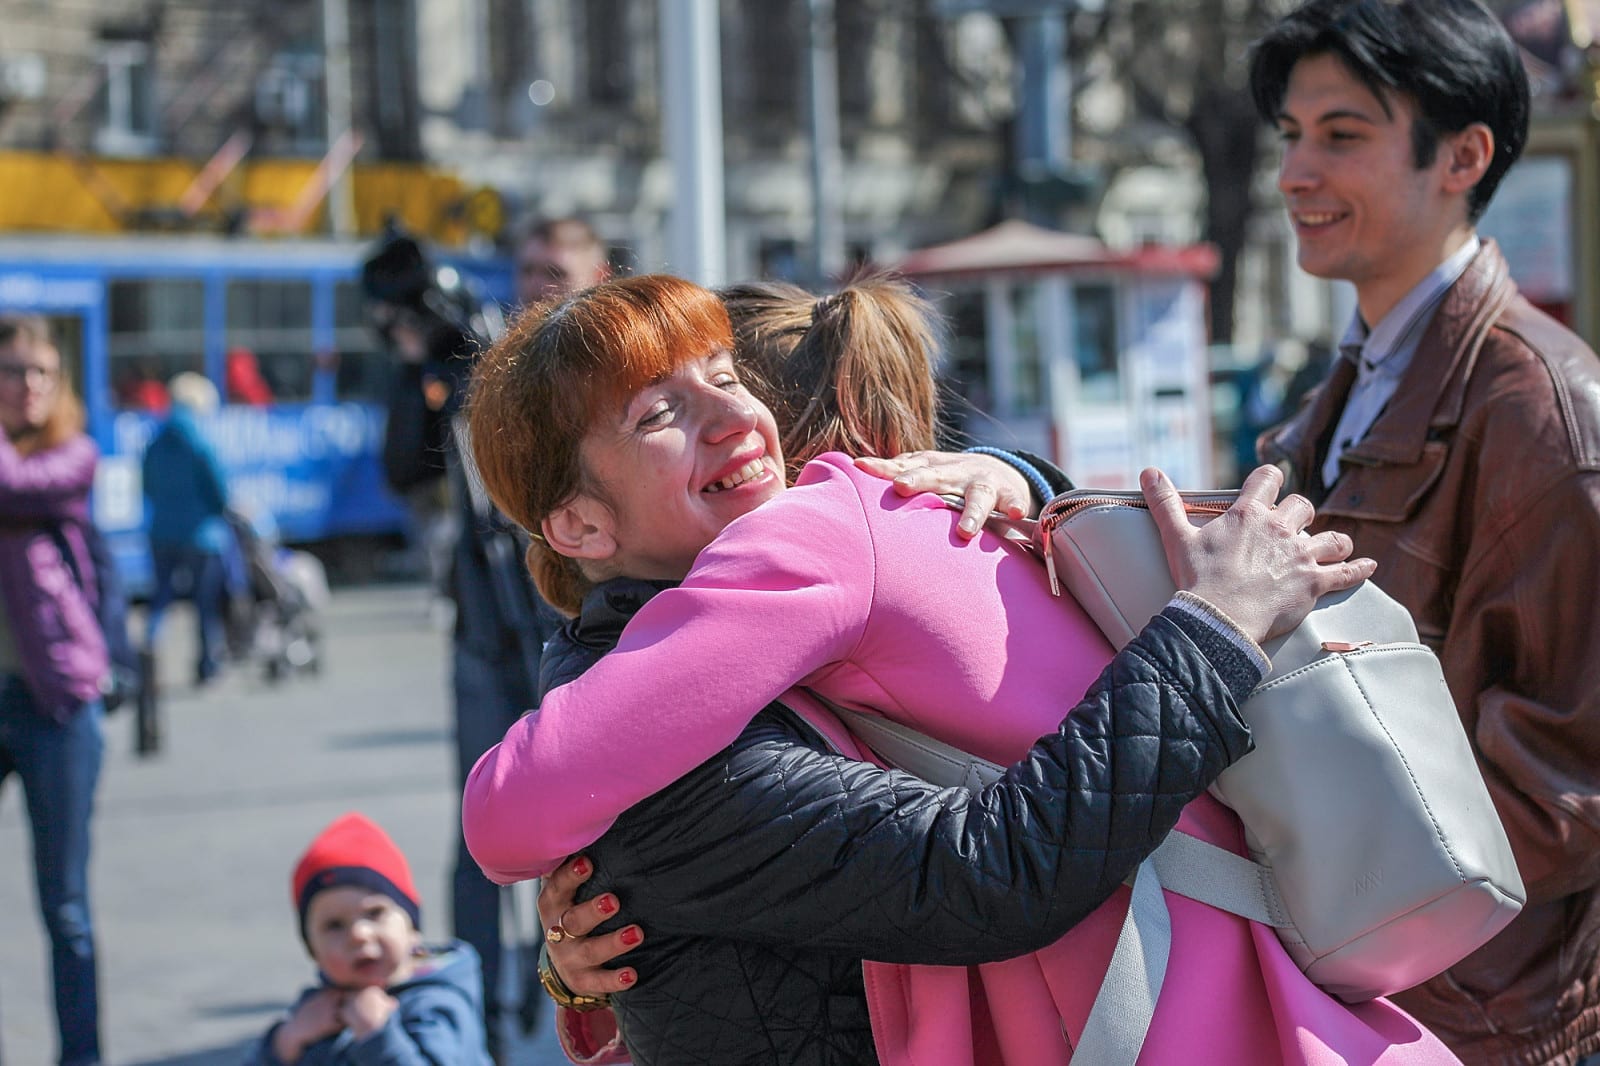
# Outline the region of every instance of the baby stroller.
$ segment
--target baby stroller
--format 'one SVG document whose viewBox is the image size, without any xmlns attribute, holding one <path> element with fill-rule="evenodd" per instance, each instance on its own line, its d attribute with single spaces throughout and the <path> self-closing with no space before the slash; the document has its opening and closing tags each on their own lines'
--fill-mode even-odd
<svg viewBox="0 0 1600 1066">
<path fill-rule="evenodd" d="M 287 550 L 280 544 L 272 516 L 261 511 L 252 516 L 230 508 L 226 513 L 238 550 L 229 567 L 228 628 L 229 646 L 234 662 L 260 661 L 265 679 L 275 683 L 294 671 L 320 672 L 322 657 L 320 615 L 330 597 L 323 563 L 308 552 Z"/>
</svg>

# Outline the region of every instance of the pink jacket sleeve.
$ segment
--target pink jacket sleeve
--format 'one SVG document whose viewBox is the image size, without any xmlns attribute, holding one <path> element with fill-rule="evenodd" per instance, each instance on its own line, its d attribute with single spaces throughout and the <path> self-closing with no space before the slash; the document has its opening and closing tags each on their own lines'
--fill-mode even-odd
<svg viewBox="0 0 1600 1066">
<path fill-rule="evenodd" d="M 700 556 L 683 586 L 660 593 L 630 621 L 617 648 L 579 678 L 548 693 L 537 711 L 524 717 L 480 759 L 466 781 L 462 825 L 469 850 L 489 878 L 502 884 L 539 876 L 602 835 L 620 812 L 663 788 L 732 742 L 761 709 L 796 683 L 813 679 L 851 653 L 864 631 L 873 590 L 873 555 L 862 502 L 849 478 L 835 466 L 816 463 L 808 482 L 734 522 Z"/>
</svg>

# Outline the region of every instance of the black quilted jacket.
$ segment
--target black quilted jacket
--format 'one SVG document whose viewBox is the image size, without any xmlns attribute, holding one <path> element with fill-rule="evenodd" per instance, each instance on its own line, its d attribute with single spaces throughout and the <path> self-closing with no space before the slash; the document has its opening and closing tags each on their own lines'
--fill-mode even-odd
<svg viewBox="0 0 1600 1066">
<path fill-rule="evenodd" d="M 1012 957 L 1051 944 L 1106 899 L 1175 824 L 1183 807 L 1251 746 L 1236 707 L 1260 679 L 1246 656 L 1190 618 L 1169 608 L 1114 660 L 1076 709 L 1063 698 L 1063 725 L 995 784 L 978 791 L 936 788 L 908 775 L 839 757 L 799 716 L 776 704 L 763 711 L 730 747 L 628 812 L 589 850 L 598 870 L 581 895 L 616 892 L 625 920 L 643 925 L 646 941 L 625 958 L 640 974 L 638 986 L 611 999 L 636 1066 L 771 1064 L 814 1066 L 875 1062 L 859 961 L 968 965 Z M 628 617 L 663 585 L 620 579 L 600 586 L 545 653 L 545 689 L 572 679 L 614 644 Z"/>
</svg>

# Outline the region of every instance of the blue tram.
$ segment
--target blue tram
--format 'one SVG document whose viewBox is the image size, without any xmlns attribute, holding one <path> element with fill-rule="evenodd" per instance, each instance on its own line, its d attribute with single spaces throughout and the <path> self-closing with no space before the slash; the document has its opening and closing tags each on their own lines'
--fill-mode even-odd
<svg viewBox="0 0 1600 1066">
<path fill-rule="evenodd" d="M 217 385 L 224 404 L 205 428 L 227 473 L 232 496 L 246 511 L 271 513 L 285 541 L 307 543 L 340 536 L 395 533 L 406 528 L 407 509 L 387 490 L 379 463 L 390 360 L 368 322 L 359 283 L 360 265 L 370 245 L 326 240 L 273 241 L 181 236 L 97 237 L 0 237 L 0 310 L 39 313 L 52 319 L 68 372 L 86 402 L 90 430 L 103 452 L 94 495 L 95 522 L 105 531 L 130 589 L 148 586 L 140 459 L 165 407 L 165 382 L 184 369 L 203 373 Z M 441 257 L 477 281 L 489 297 L 507 301 L 513 280 L 509 260 Z"/>
</svg>

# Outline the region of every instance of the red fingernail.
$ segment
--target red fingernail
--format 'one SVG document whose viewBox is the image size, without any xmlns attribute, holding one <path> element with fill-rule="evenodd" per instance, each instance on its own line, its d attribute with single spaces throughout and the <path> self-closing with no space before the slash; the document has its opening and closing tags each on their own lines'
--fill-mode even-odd
<svg viewBox="0 0 1600 1066">
<path fill-rule="evenodd" d="M 590 866 L 587 858 L 580 858 L 573 863 L 573 872 L 580 877 L 585 877 L 589 875 L 590 871 Z"/>
<path fill-rule="evenodd" d="M 641 942 L 642 938 L 642 932 L 636 927 L 631 926 L 621 931 L 620 938 L 622 943 L 628 946 L 634 946 Z"/>
<path fill-rule="evenodd" d="M 625 986 L 630 986 L 636 981 L 636 976 L 634 972 L 630 970 L 623 970 L 618 973 L 618 981 Z"/>
<path fill-rule="evenodd" d="M 603 895 L 596 900 L 597 909 L 603 914 L 608 916 L 612 914 L 617 910 L 618 904 L 617 900 L 613 897 L 609 895 Z"/>
</svg>

